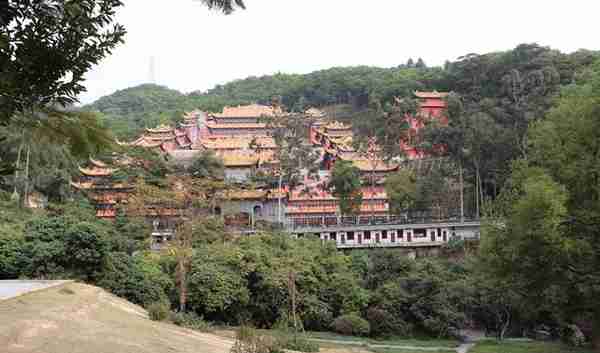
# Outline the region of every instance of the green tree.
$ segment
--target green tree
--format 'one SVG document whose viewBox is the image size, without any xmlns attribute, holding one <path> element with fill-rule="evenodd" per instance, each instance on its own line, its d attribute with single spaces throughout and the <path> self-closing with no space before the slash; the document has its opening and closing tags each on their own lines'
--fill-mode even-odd
<svg viewBox="0 0 600 353">
<path fill-rule="evenodd" d="M 385 188 L 389 199 L 391 212 L 394 214 L 399 214 L 413 208 L 417 198 L 417 181 L 414 172 L 408 169 L 401 169 L 400 171 L 386 178 L 385 183 Z"/>
<path fill-rule="evenodd" d="M 598 114 L 600 110 L 600 63 L 582 81 L 566 88 L 555 106 L 543 120 L 535 123 L 528 133 L 529 148 L 527 152 L 528 159 L 515 163 L 509 185 L 503 190 L 502 197 L 497 203 L 493 219 L 488 223 L 482 249 L 485 267 L 494 277 L 509 279 L 538 313 L 549 313 L 557 320 L 569 320 L 577 313 L 592 313 L 594 324 L 594 344 L 600 347 L 600 313 L 597 306 L 598 286 L 600 282 L 598 237 L 600 233 L 600 189 L 599 185 L 600 142 Z M 570 288 L 559 292 L 558 288 Z"/>
<path fill-rule="evenodd" d="M 1 71 L 0 87 L 1 107 L 0 122 L 6 124 L 16 112 L 30 112 L 52 105 L 69 106 L 77 101 L 77 95 L 86 90 L 83 85 L 84 75 L 92 66 L 97 64 L 121 42 L 125 32 L 124 28 L 118 24 L 111 25 L 117 9 L 122 6 L 122 1 L 106 0 L 91 0 L 72 2 L 62 0 L 44 1 L 4 1 L 0 25 L 0 63 Z M 43 115 L 29 115 L 28 120 L 42 120 Z"/>
<path fill-rule="evenodd" d="M 84 278 L 88 280 L 95 278 L 101 266 L 105 260 L 108 254 L 108 236 L 106 232 L 106 227 L 87 222 L 80 222 L 68 228 L 65 233 L 64 248 L 68 267 Z"/>
<path fill-rule="evenodd" d="M 224 168 L 223 161 L 219 158 L 211 151 L 205 151 L 198 155 L 187 169 L 187 172 L 195 178 L 208 178 L 212 179 L 221 180 L 224 178 Z"/>
<path fill-rule="evenodd" d="M 340 211 L 342 215 L 354 214 L 358 212 L 362 203 L 362 193 L 361 188 L 360 171 L 351 162 L 340 160 L 335 163 L 331 173 L 331 177 L 327 186 L 334 196 L 339 199 Z"/>
</svg>

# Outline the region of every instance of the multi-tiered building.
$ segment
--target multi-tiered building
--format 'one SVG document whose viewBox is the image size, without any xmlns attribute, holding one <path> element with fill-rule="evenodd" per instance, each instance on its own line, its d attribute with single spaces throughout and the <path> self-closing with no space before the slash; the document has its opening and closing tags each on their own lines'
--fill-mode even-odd
<svg viewBox="0 0 600 353">
<path fill-rule="evenodd" d="M 250 105 L 231 107 L 224 107 L 222 113 L 217 113 L 209 114 L 206 126 L 209 132 L 209 138 L 215 137 L 232 136 L 267 136 L 271 132 L 264 119 L 271 118 L 283 114 L 280 108 L 255 104 Z"/>
<path fill-rule="evenodd" d="M 95 206 L 96 212 L 96 217 L 104 219 L 114 219 L 117 214 L 117 205 L 126 201 L 130 193 L 133 189 L 133 186 L 124 182 L 117 182 L 113 180 L 113 174 L 116 170 L 107 166 L 104 162 L 96 160 L 90 158 L 88 166 L 79 168 L 81 175 L 78 180 L 71 183 L 73 187 L 85 193 Z"/>
</svg>

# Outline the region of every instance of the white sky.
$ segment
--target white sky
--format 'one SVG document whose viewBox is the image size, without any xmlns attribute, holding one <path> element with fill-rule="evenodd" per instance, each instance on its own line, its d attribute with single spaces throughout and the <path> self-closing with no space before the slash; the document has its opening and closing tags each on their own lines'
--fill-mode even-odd
<svg viewBox="0 0 600 353">
<path fill-rule="evenodd" d="M 446 59 L 453 60 L 461 55 L 511 49 L 520 43 L 536 42 L 568 53 L 581 48 L 598 49 L 600 0 L 426 0 L 245 0 L 248 9 L 226 16 L 208 10 L 197 0 L 125 0 L 125 6 L 119 10 L 118 22 L 127 27 L 126 41 L 87 76 L 86 86 L 89 91 L 80 97 L 85 104 L 114 91 L 150 81 L 150 58 L 154 56 L 155 82 L 185 92 L 208 89 L 217 84 L 253 75 L 258 76 L 277 72 L 292 73 L 305 73 L 334 66 L 365 65 L 388 67 L 404 63 L 410 57 L 422 57 L 428 65 L 441 65 Z"/>
</svg>

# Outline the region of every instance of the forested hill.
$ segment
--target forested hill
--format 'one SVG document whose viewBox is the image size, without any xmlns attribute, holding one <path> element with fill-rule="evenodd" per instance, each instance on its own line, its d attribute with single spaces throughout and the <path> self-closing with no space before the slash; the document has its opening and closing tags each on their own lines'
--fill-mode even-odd
<svg viewBox="0 0 600 353">
<path fill-rule="evenodd" d="M 411 67 L 401 65 L 395 68 L 382 68 L 362 66 L 356 67 L 339 67 L 318 71 L 303 75 L 295 74 L 279 74 L 251 77 L 217 86 L 205 92 L 194 92 L 186 94 L 158 85 L 146 84 L 121 90 L 101 98 L 84 108 L 103 113 L 106 122 L 120 138 L 133 137 L 141 128 L 175 120 L 180 116 L 182 111 L 197 108 L 208 111 L 217 111 L 226 105 L 242 104 L 251 102 L 268 103 L 274 95 L 281 96 L 285 105 L 290 109 L 300 110 L 307 106 L 321 106 L 334 103 L 347 103 L 365 98 L 367 93 L 385 99 L 390 98 L 395 95 L 405 95 L 417 89 L 433 89 L 444 90 L 448 88 L 444 80 L 444 72 L 441 68 Z"/>
<path fill-rule="evenodd" d="M 117 91 L 109 95 L 102 97 L 84 108 L 102 113 L 102 117 L 109 126 L 119 138 L 130 137 L 134 135 L 142 128 L 148 126 L 152 126 L 162 121 L 169 120 L 178 115 L 184 110 L 194 107 L 188 101 L 186 96 L 178 91 L 162 86 L 150 84 L 144 84 L 137 86 Z"/>
<path fill-rule="evenodd" d="M 573 82 L 576 73 L 593 61 L 597 53 L 583 50 L 570 54 L 564 54 L 550 48 L 532 44 L 523 44 L 512 50 L 479 55 L 469 54 L 453 62 L 448 62 L 442 67 L 427 68 L 423 62 L 402 64 L 392 68 L 383 68 L 363 66 L 351 67 L 337 67 L 305 74 L 277 74 L 258 77 L 250 77 L 214 87 L 206 92 L 194 92 L 186 94 L 160 86 L 147 84 L 119 91 L 101 98 L 86 108 L 104 113 L 106 122 L 120 138 L 135 136 L 141 128 L 175 120 L 180 116 L 181 111 L 196 108 L 209 111 L 218 111 L 225 105 L 231 105 L 255 102 L 268 103 L 273 96 L 281 96 L 283 102 L 289 109 L 300 110 L 307 106 L 321 106 L 337 103 L 363 104 L 369 99 L 377 99 L 383 102 L 390 102 L 393 96 L 405 96 L 416 90 L 454 91 L 473 99 L 490 98 L 501 100 L 510 96 L 507 90 L 511 84 L 522 96 L 529 87 L 542 87 L 541 95 L 548 98 L 555 93 L 558 86 Z"/>
</svg>

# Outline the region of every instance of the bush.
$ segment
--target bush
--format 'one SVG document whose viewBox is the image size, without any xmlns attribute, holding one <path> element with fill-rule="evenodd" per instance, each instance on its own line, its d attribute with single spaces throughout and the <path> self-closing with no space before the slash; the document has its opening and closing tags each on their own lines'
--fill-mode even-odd
<svg viewBox="0 0 600 353">
<path fill-rule="evenodd" d="M 333 328 L 335 332 L 346 335 L 367 336 L 370 332 L 370 326 L 369 322 L 365 320 L 356 314 L 346 314 L 348 315 L 343 315 L 335 319 L 333 323 Z"/>
<path fill-rule="evenodd" d="M 185 313 L 180 312 L 174 313 L 174 311 L 171 315 L 171 320 L 175 325 L 205 332 L 209 330 L 210 326 L 202 317 L 193 312 L 189 312 Z"/>
<path fill-rule="evenodd" d="M 400 318 L 396 317 L 391 313 L 383 309 L 377 308 L 368 308 L 366 316 L 371 328 L 370 333 L 373 336 L 379 337 L 398 336 L 406 336 L 410 334 L 411 330 L 411 326 L 405 322 Z"/>
<path fill-rule="evenodd" d="M 236 340 L 230 351 L 232 353 L 283 353 L 283 349 L 279 345 L 272 337 L 261 335 L 253 328 L 246 326 L 241 326 L 236 334 Z"/>
<path fill-rule="evenodd" d="M 165 301 L 158 301 L 160 302 L 155 302 L 151 304 L 148 308 L 149 317 L 151 320 L 158 321 L 162 321 L 168 318 L 169 317 L 170 309 L 169 303 Z"/>
</svg>

